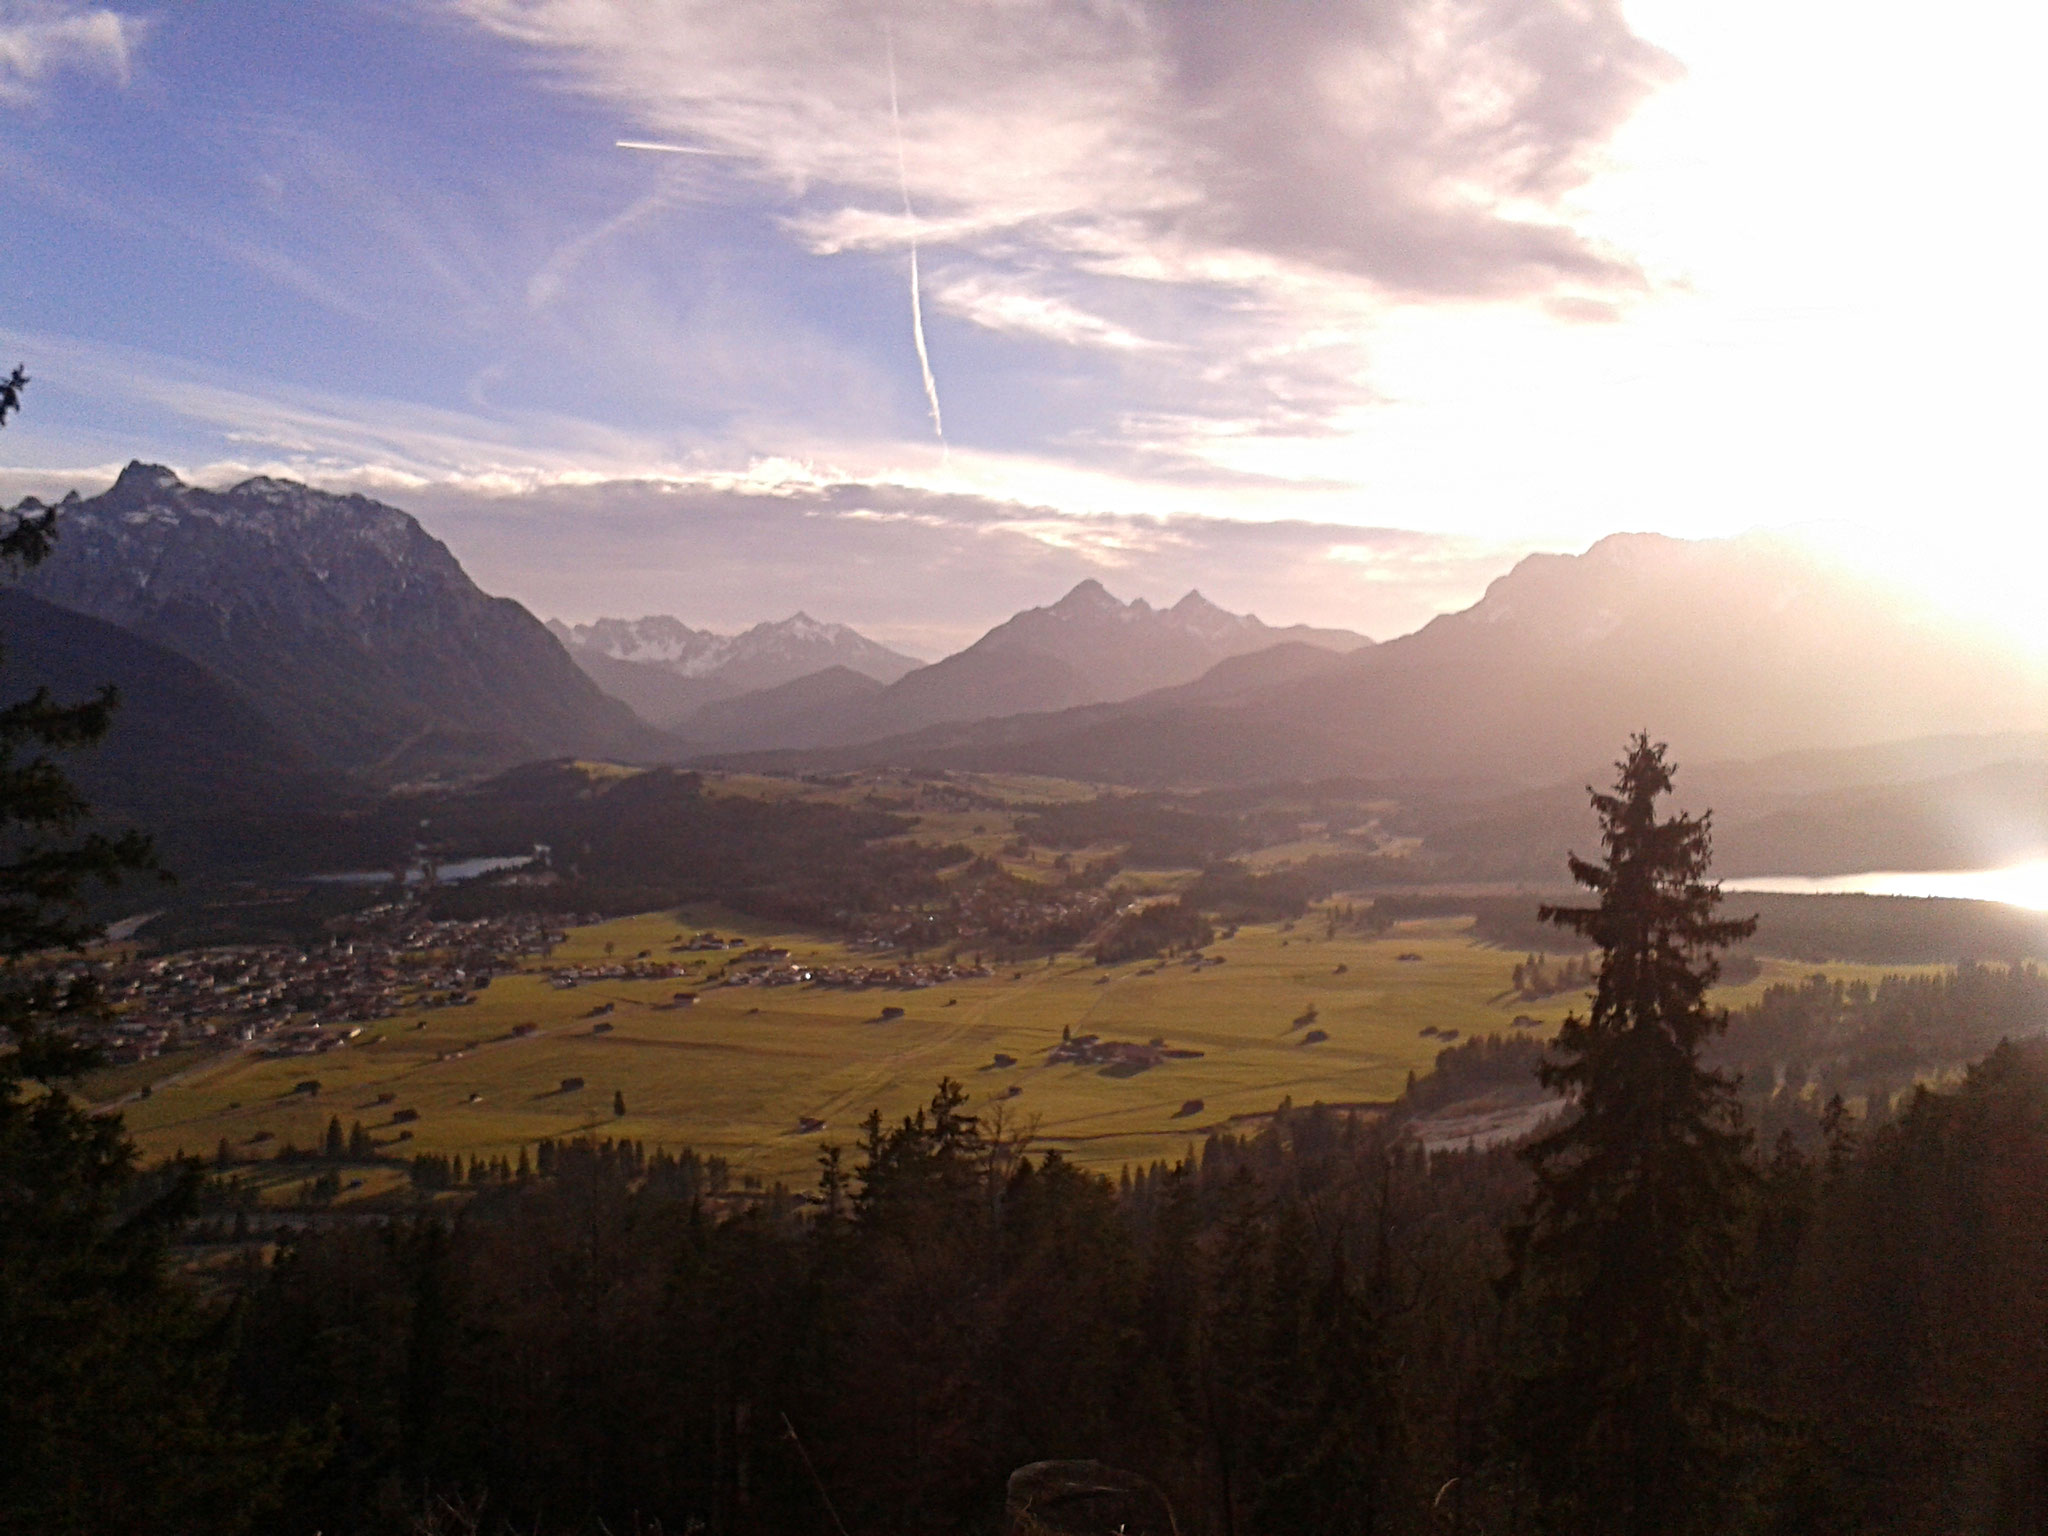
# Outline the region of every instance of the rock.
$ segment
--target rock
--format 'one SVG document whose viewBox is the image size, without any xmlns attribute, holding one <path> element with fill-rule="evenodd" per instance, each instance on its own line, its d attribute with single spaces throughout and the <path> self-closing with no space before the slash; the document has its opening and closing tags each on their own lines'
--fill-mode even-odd
<svg viewBox="0 0 2048 1536">
<path fill-rule="evenodd" d="M 1179 1536 L 1169 1504 L 1160 1489 L 1142 1476 L 1092 1461 L 1045 1461 L 1019 1467 L 1008 1479 L 1005 1536 L 1149 1536 Z"/>
</svg>

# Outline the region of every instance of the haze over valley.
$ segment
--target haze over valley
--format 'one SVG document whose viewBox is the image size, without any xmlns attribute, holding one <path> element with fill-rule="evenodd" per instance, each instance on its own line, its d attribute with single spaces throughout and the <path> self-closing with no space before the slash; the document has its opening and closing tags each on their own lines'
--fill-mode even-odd
<svg viewBox="0 0 2048 1536">
<path fill-rule="evenodd" d="M 269 478 L 209 491 L 137 463 L 99 496 L 66 499 L 59 550 L 5 598 L 21 676 L 64 692 L 101 673 L 139 703 L 111 757 L 84 770 L 107 805 L 143 810 L 159 834 L 189 840 L 201 822 L 222 829 L 206 864 L 245 857 L 222 806 L 325 810 L 397 788 L 446 794 L 526 761 L 567 758 L 816 776 L 835 773 L 1024 774 L 1188 797 L 1297 782 L 1350 781 L 1396 805 L 1417 878 L 1548 880 L 1560 868 L 1609 745 L 1652 718 L 1687 764 L 1687 800 L 1718 811 L 1722 865 L 1730 874 L 1836 876 L 1867 870 L 1996 868 L 2048 849 L 2041 772 L 2048 732 L 2041 662 L 2015 645 L 1908 610 L 1863 577 L 1767 537 L 1702 542 L 1617 534 L 1576 556 L 1529 556 L 1469 608 L 1388 638 L 1229 614 L 1192 591 L 1165 608 L 1120 599 L 1095 579 L 996 624 L 970 646 L 925 665 L 839 625 L 800 615 L 723 635 L 668 616 L 544 625 L 514 602 L 482 593 L 449 550 L 395 506 Z M 262 864 L 311 873 L 315 851 L 271 846 Z M 191 776 L 170 796 L 161 767 Z"/>
</svg>

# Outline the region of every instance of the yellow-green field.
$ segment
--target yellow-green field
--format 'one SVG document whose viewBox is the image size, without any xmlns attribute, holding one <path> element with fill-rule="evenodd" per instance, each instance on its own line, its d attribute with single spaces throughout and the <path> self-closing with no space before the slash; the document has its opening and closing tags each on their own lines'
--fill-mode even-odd
<svg viewBox="0 0 2048 1536">
<path fill-rule="evenodd" d="M 269 1156 L 282 1142 L 316 1146 L 331 1116 L 363 1123 L 388 1150 L 513 1155 L 543 1138 L 610 1134 L 727 1157 L 743 1173 L 806 1182 L 821 1143 L 850 1143 L 871 1107 L 893 1120 L 923 1102 L 943 1075 L 963 1081 L 977 1107 L 1094 1166 L 1176 1157 L 1209 1128 L 1272 1109 L 1279 1101 L 1367 1104 L 1396 1096 L 1410 1070 L 1427 1071 L 1443 1041 L 1420 1031 L 1504 1032 L 1518 1012 L 1555 1024 L 1573 999 L 1521 1004 L 1504 995 L 1515 955 L 1471 942 L 1459 918 L 1405 923 L 1382 938 L 1323 937 L 1320 928 L 1248 927 L 1206 951 L 1226 963 L 1194 970 L 1176 961 L 1103 968 L 1074 956 L 1003 969 L 995 977 L 914 991 L 704 986 L 694 1007 L 662 1007 L 685 982 L 592 983 L 559 992 L 538 972 L 500 978 L 471 1006 L 403 1016 L 371 1026 L 353 1047 L 313 1059 L 239 1055 L 164 1064 L 177 1073 L 123 1111 L 146 1156 L 212 1152 L 223 1137 L 246 1156 Z M 859 960 L 832 943 L 706 911 L 638 917 L 573 931 L 552 965 L 664 953 L 681 928 L 709 927 L 787 946 L 801 959 Z M 1045 1064 L 1063 1029 L 1204 1051 L 1127 1077 L 1087 1066 Z M 1811 968 L 1772 963 L 1760 981 L 1726 995 L 1731 1004 Z M 393 1112 L 416 1109 L 411 1140 L 398 1144 Z M 592 1008 L 613 1003 L 609 1033 L 593 1034 Z M 802 1116 L 825 1120 L 823 1133 L 799 1134 Z M 317 1098 L 292 1091 L 308 1077 L 322 1084 Z M 613 1091 L 624 1093 L 627 1114 L 613 1114 Z M 1013 1068 L 994 1067 L 997 1052 L 1017 1058 Z"/>
</svg>

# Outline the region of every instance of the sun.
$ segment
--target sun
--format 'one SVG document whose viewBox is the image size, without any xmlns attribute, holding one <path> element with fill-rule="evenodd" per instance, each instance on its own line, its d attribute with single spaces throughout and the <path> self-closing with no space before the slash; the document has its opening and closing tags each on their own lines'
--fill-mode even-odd
<svg viewBox="0 0 2048 1536">
<path fill-rule="evenodd" d="M 1894 589 L 1903 601 L 1925 607 L 1937 619 L 1998 638 L 2048 665 L 2048 536 L 2029 525 L 2034 519 L 2015 519 L 2012 528 L 1993 540 L 1974 529 L 1945 527 L 1939 517 L 1929 517 L 1909 530 L 1840 521 L 1807 524 L 1791 531 L 1794 538 L 1826 558 Z"/>
</svg>

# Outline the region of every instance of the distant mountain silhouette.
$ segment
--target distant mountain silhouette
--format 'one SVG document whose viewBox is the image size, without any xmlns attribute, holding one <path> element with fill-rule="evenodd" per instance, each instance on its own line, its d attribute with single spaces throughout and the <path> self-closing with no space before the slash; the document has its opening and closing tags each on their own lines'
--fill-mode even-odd
<svg viewBox="0 0 2048 1536">
<path fill-rule="evenodd" d="M 562 638 L 567 627 L 551 621 L 548 627 L 562 643 L 575 664 L 605 693 L 630 707 L 644 721 L 660 729 L 673 729 L 708 702 L 730 697 L 730 685 L 715 678 L 681 674 L 658 662 L 622 660 Z"/>
<path fill-rule="evenodd" d="M 1696 761 L 1683 765 L 1675 799 L 1681 808 L 1714 813 L 1714 871 L 1726 877 L 1988 868 L 2048 854 L 2048 735 L 2002 734 L 1924 738 L 1873 746 L 1793 753 L 1746 761 Z M 1586 852 L 1593 825 L 1583 782 L 1568 780 L 1490 800 L 1419 805 L 1412 829 L 1423 833 L 1423 848 L 1446 879 L 1555 881 L 1569 851 Z"/>
<path fill-rule="evenodd" d="M 1191 682 L 1226 660 L 1288 644 L 1329 654 L 1363 649 L 1373 642 L 1349 631 L 1269 626 L 1253 616 L 1231 615 L 1192 591 L 1170 609 L 1155 609 L 1141 599 L 1124 604 L 1093 579 L 1080 583 L 1055 604 L 1018 613 L 954 656 L 908 673 L 876 695 L 826 702 L 809 715 L 780 717 L 776 726 L 730 731 L 732 744 L 765 747 L 858 743 L 947 723 L 986 720 L 1115 700 Z"/>
<path fill-rule="evenodd" d="M 856 707 L 884 692 L 884 684 L 843 666 L 834 666 L 774 687 L 708 703 L 696 711 L 678 727 L 678 734 L 695 750 L 714 750 L 771 741 L 793 746 L 816 745 L 806 738 L 817 720 L 828 719 L 839 710 Z"/>
<path fill-rule="evenodd" d="M 317 762 L 386 778 L 492 769 L 540 757 L 583 755 L 649 759 L 671 752 L 671 744 L 585 677 L 543 625 L 516 602 L 480 592 L 449 551 L 403 512 L 361 496 L 334 496 L 291 481 L 257 477 L 220 492 L 189 486 L 163 467 L 131 463 L 105 494 L 63 503 L 55 554 L 21 581 L 25 592 L 116 625 L 204 665 Z"/>
<path fill-rule="evenodd" d="M 658 726 L 675 729 L 699 708 L 714 701 L 775 688 L 835 667 L 886 685 L 921 665 L 917 660 L 884 647 L 842 624 L 822 623 L 800 612 L 784 620 L 760 623 L 734 636 L 693 628 L 668 615 L 633 620 L 603 619 L 575 626 L 552 620 L 548 626 L 595 682 Z"/>
<path fill-rule="evenodd" d="M 111 683 L 121 694 L 112 729 L 100 744 L 63 755 L 62 762 L 104 826 L 139 826 L 156 836 L 169 867 L 189 875 L 199 866 L 267 863 L 278 824 L 338 805 L 341 786 L 243 698 L 192 660 L 109 623 L 52 605 L 18 591 L 0 588 L 0 699 L 10 703 L 46 686 L 59 703 L 81 702 Z M 158 899 L 151 886 L 135 897 L 139 905 Z"/>
<path fill-rule="evenodd" d="M 1579 556 L 1533 555 L 1493 584 L 1479 603 L 1405 636 L 1352 654 L 1333 667 L 1221 700 L 1166 690 L 1105 707 L 1072 709 L 925 735 L 908 734 L 810 758 L 816 765 L 878 763 L 1037 771 L 1097 780 L 1172 784 L 1348 775 L 1504 787 L 1603 777 L 1607 762 L 1636 728 L 1670 742 L 1679 761 L 1744 758 L 1945 734 L 2040 730 L 2048 726 L 2048 688 L 2040 664 L 1996 644 L 1903 610 L 1896 597 L 1780 542 L 1759 537 L 1691 542 L 1654 535 L 1615 535 Z"/>
</svg>

